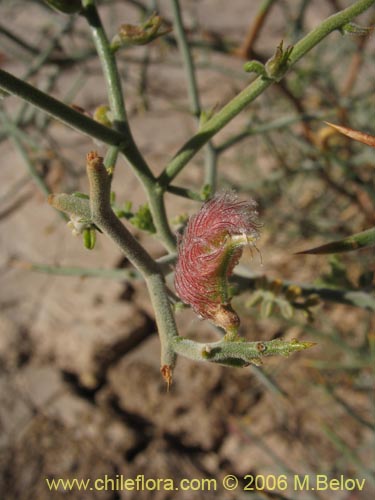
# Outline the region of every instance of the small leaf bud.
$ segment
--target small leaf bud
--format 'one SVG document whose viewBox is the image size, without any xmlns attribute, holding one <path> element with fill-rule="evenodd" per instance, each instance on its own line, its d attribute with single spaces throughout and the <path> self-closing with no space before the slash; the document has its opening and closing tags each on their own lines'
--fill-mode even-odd
<svg viewBox="0 0 375 500">
<path fill-rule="evenodd" d="M 288 62 L 291 54 L 293 50 L 293 46 L 288 46 L 284 51 L 283 44 L 282 40 L 279 46 L 278 46 L 274 55 L 266 62 L 265 67 L 268 77 L 275 81 L 279 81 L 284 75 L 288 67 Z"/>
<path fill-rule="evenodd" d="M 143 24 L 139 25 L 123 24 L 120 28 L 118 32 L 113 38 L 111 42 L 111 49 L 115 51 L 124 46 L 140 45 L 144 45 L 149 43 L 155 39 L 172 31 L 172 28 L 166 28 L 163 30 L 160 29 L 163 21 L 163 19 L 154 12 L 151 17 L 144 22 Z"/>
</svg>

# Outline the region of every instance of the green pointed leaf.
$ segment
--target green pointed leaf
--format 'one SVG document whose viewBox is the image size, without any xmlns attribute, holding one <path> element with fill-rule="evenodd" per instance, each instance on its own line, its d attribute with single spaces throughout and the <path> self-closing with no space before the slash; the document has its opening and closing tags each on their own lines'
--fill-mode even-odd
<svg viewBox="0 0 375 500">
<path fill-rule="evenodd" d="M 298 254 L 325 254 L 346 252 L 368 247 L 375 246 L 375 227 L 362 232 L 361 232 L 340 240 L 332 242 L 310 249 L 303 251 L 295 253 Z"/>
</svg>

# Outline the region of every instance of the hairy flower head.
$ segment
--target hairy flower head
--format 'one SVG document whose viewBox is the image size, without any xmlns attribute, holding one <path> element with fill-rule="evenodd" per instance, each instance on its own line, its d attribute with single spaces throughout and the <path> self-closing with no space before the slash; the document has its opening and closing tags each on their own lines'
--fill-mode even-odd
<svg viewBox="0 0 375 500">
<path fill-rule="evenodd" d="M 239 325 L 239 318 L 230 306 L 229 287 L 228 280 L 239 260 L 242 254 L 244 244 L 254 244 L 259 235 L 256 206 L 254 201 L 241 202 L 233 192 L 223 192 L 216 195 L 202 206 L 199 212 L 190 218 L 184 233 L 179 242 L 178 249 L 178 258 L 175 270 L 175 284 L 176 292 L 183 302 L 190 305 L 199 316 L 212 322 L 230 332 L 236 331 Z"/>
</svg>

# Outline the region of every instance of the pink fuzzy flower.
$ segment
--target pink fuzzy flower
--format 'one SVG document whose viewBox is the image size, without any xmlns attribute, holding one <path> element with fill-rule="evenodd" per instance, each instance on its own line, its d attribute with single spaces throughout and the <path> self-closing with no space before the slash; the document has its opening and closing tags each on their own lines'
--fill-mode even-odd
<svg viewBox="0 0 375 500">
<path fill-rule="evenodd" d="M 239 319 L 235 311 L 231 308 L 228 287 L 228 280 L 239 260 L 242 254 L 244 245 L 254 243 L 259 236 L 256 206 L 255 201 L 245 202 L 238 201 L 237 196 L 232 192 L 223 192 L 216 195 L 202 206 L 198 213 L 190 217 L 187 226 L 178 246 L 178 259 L 175 270 L 175 284 L 176 292 L 183 302 L 190 305 L 199 316 L 212 322 L 230 332 L 238 331 Z"/>
</svg>

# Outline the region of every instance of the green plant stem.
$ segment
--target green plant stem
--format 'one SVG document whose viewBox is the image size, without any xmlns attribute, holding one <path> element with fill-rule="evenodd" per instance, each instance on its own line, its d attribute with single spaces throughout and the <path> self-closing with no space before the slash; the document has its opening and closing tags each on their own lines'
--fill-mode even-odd
<svg viewBox="0 0 375 500">
<path fill-rule="evenodd" d="M 170 162 L 160 176 L 159 181 L 162 186 L 167 186 L 181 171 L 192 157 L 219 131 L 244 109 L 247 105 L 263 92 L 267 88 L 272 84 L 272 82 L 257 78 L 253 83 L 239 94 L 215 115 L 202 126 L 197 134 L 187 141 Z"/>
<path fill-rule="evenodd" d="M 32 271 L 59 276 L 67 276 L 85 278 L 97 278 L 123 281 L 126 280 L 143 280 L 142 274 L 137 270 L 133 268 L 127 269 L 86 268 L 69 266 L 49 265 L 23 261 L 14 261 L 10 265 Z M 167 275 L 170 271 L 171 263 L 171 256 L 169 255 L 156 260 L 158 264 L 159 268 L 163 275 Z"/>
<path fill-rule="evenodd" d="M 13 119 L 13 125 L 19 134 L 23 133 L 20 127 L 24 128 L 32 123 L 37 111 L 37 107 L 31 106 L 26 100 Z M 75 81 L 62 100 L 63 103 L 67 103 L 72 102 L 78 90 L 82 88 L 83 82 L 82 77 L 83 73 L 82 71 L 77 80 Z M 48 114 L 44 113 L 40 115 L 40 121 L 36 124 L 39 132 L 43 135 L 53 117 Z M 46 88 L 42 90 L 47 93 L 54 85 L 59 73 L 57 66 L 56 71 L 52 74 L 48 76 Z M 7 137 L 7 133 L 0 133 L 0 141 Z M 32 137 L 28 136 L 28 141 L 36 141 Z"/>
<path fill-rule="evenodd" d="M 146 189 L 151 212 L 159 236 L 170 253 L 175 252 L 175 238 L 169 226 L 167 219 L 162 196 L 163 192 L 156 183 L 152 174 L 149 169 L 145 170 L 142 163 L 138 162 L 139 158 L 137 151 L 131 144 L 122 134 L 99 123 L 48 95 L 23 81 L 0 69 L 0 87 L 6 91 L 23 99 L 51 115 L 67 125 L 92 137 L 111 145 L 118 146 L 120 150 L 135 168 L 136 173 Z"/>
<path fill-rule="evenodd" d="M 286 392 L 271 374 L 266 372 L 261 366 L 252 365 L 251 370 L 260 383 L 274 394 L 286 400 L 289 399 L 288 393 Z"/>
<path fill-rule="evenodd" d="M 189 45 L 184 28 L 179 0 L 171 0 L 172 9 L 174 21 L 174 30 L 177 40 L 178 45 L 184 65 L 191 109 L 192 113 L 199 121 L 201 113 L 201 107 L 199 93 L 192 54 Z M 208 141 L 205 153 L 205 184 L 209 184 L 215 193 L 216 188 L 217 166 L 217 157 L 214 146 L 211 141 Z"/>
<path fill-rule="evenodd" d="M 309 284 L 304 284 L 288 281 L 282 281 L 282 291 L 286 292 L 290 286 L 296 286 L 300 288 L 304 298 L 316 293 L 323 301 L 327 301 L 349 305 L 369 310 L 370 311 L 375 311 L 375 299 L 374 295 L 364 290 L 350 290 L 338 288 L 330 288 L 326 286 L 313 285 Z M 241 275 L 237 270 L 232 279 L 233 283 L 238 287 L 238 291 L 254 290 L 256 283 L 260 276 L 249 276 Z"/>
<path fill-rule="evenodd" d="M 201 112 L 199 93 L 197 84 L 194 65 L 192 56 L 184 28 L 183 23 L 179 0 L 171 0 L 171 4 L 174 21 L 174 31 L 185 69 L 190 105 L 192 113 L 198 120 Z"/>
<path fill-rule="evenodd" d="M 298 255 L 303 254 L 329 254 L 353 251 L 359 249 L 368 247 L 375 246 L 375 226 L 362 232 L 354 234 L 346 238 L 328 243 L 323 245 L 306 250 L 295 253 Z"/>
<path fill-rule="evenodd" d="M 218 153 L 217 155 L 216 149 L 213 144 L 209 141 L 206 147 L 205 156 L 205 170 L 204 185 L 208 185 L 213 193 L 216 191 L 217 183 Z"/>
<path fill-rule="evenodd" d="M 107 169 L 114 169 L 115 167 L 119 151 L 118 147 L 114 146 L 112 146 L 108 148 L 104 161 L 104 164 Z"/>
<path fill-rule="evenodd" d="M 152 185 L 148 186 L 147 191 L 148 200 L 153 220 L 158 236 L 170 254 L 174 254 L 176 251 L 176 238 L 169 225 L 164 200 L 164 189 L 161 188 L 157 182 Z"/>
<path fill-rule="evenodd" d="M 281 355 L 287 356 L 294 352 L 306 349 L 315 345 L 311 342 L 302 342 L 295 340 L 289 342 L 276 339 L 276 340 L 261 342 L 231 341 L 221 340 L 217 342 L 207 343 L 201 343 L 180 337 L 172 339 L 176 353 L 197 361 L 208 361 L 221 364 L 233 366 L 247 366 L 249 363 L 260 364 L 264 356 Z"/>
<path fill-rule="evenodd" d="M 143 181 L 148 181 L 154 178 L 150 169 L 137 147 L 131 133 L 127 118 L 126 111 L 121 82 L 114 54 L 111 49 L 109 41 L 107 37 L 97 10 L 94 0 L 82 0 L 83 7 L 82 14 L 87 20 L 90 26 L 94 42 L 101 64 L 107 89 L 107 92 L 110 108 L 113 115 L 113 127 L 125 136 L 127 140 L 127 148 L 122 151 L 134 169 L 139 178 Z"/>
<path fill-rule="evenodd" d="M 119 148 L 116 146 L 110 146 L 107 151 L 104 160 L 104 164 L 108 172 L 109 178 L 109 184 L 111 184 L 112 180 L 119 153 Z"/>
<path fill-rule="evenodd" d="M 273 81 L 259 77 L 246 88 L 203 125 L 197 134 L 187 141 L 167 165 L 159 178 L 161 185 L 166 186 L 176 177 L 192 157 L 218 132 L 271 85 Z M 329 34 L 335 30 L 341 27 L 366 10 L 374 4 L 375 0 L 359 0 L 351 6 L 331 16 L 325 20 L 295 45 L 284 74 L 292 67 L 308 52 Z"/>
<path fill-rule="evenodd" d="M 96 7 L 94 0 L 83 0 L 83 14 L 86 18 L 91 28 L 95 45 L 100 59 L 106 83 L 109 102 L 111 110 L 114 116 L 114 126 L 119 132 L 123 133 L 127 140 L 127 147 L 120 150 L 131 165 L 135 173 L 142 183 L 146 191 L 150 209 L 158 235 L 165 246 L 171 252 L 175 252 L 175 238 L 169 226 L 163 199 L 163 193 L 155 183 L 155 179 L 148 165 L 139 150 L 134 140 L 127 120 L 126 111 L 121 82 L 117 68 L 116 60 L 111 48 Z"/>
<path fill-rule="evenodd" d="M 35 46 L 31 45 L 30 43 L 6 28 L 2 25 L 0 25 L 0 33 L 8 38 L 13 42 L 18 45 L 25 50 L 32 54 L 37 55 L 39 54 L 39 49 Z"/>
<path fill-rule="evenodd" d="M 58 276 L 74 277 L 87 278 L 85 277 L 124 281 L 127 280 L 131 280 L 142 279 L 142 278 L 139 272 L 133 269 L 115 269 L 93 268 L 86 268 L 67 266 L 57 266 L 25 262 L 17 262 L 17 261 L 11 264 L 15 267 L 19 267 L 22 269 Z"/>
<path fill-rule="evenodd" d="M 371 311 L 375 311 L 375 299 L 371 294 L 365 291 L 357 290 L 333 289 L 305 284 L 297 284 L 289 281 L 283 283 L 282 291 L 286 291 L 290 286 L 297 286 L 301 288 L 302 296 L 306 297 L 312 294 L 318 294 L 322 300 L 337 303 L 341 303 L 364 309 Z M 24 264 L 29 266 L 30 270 L 59 275 L 104 278 L 117 280 L 130 279 L 142 279 L 142 275 L 136 270 L 132 270 L 70 267 L 66 266 L 51 266 L 33 263 Z M 260 277 L 245 278 L 235 274 L 233 281 L 239 286 L 242 291 L 249 291 L 254 290 L 256 282 Z M 157 260 L 160 270 L 165 277 L 169 274 L 175 261 L 173 254 L 169 254 Z M 89 218 L 89 209 L 87 200 L 83 200 L 86 207 L 86 211 L 80 211 L 80 217 Z M 61 197 L 70 195 L 57 195 L 60 199 L 60 208 L 61 206 Z"/>
<path fill-rule="evenodd" d="M 122 145 L 125 150 L 127 140 L 122 134 L 99 123 L 58 100 L 41 91 L 29 84 L 1 69 L 0 70 L 0 88 L 24 100 L 33 105 L 69 126 L 91 137 L 108 144 L 118 146 Z"/>
<path fill-rule="evenodd" d="M 356 409 L 338 394 L 336 392 L 335 388 L 329 384 L 327 382 L 323 387 L 326 392 L 331 396 L 333 400 L 341 406 L 345 411 L 345 412 L 359 423 L 372 431 L 374 430 L 374 426 L 373 422 L 368 421 L 359 414 Z"/>
<path fill-rule="evenodd" d="M 311 121 L 314 120 L 323 120 L 327 118 L 327 113 L 318 113 L 314 114 L 305 114 L 294 116 L 288 116 L 276 119 L 270 122 L 257 124 L 253 126 L 251 123 L 240 132 L 227 139 L 217 146 L 216 149 L 217 153 L 219 154 L 236 145 L 243 140 L 253 136 L 280 129 L 285 129 L 294 123 Z"/>
<path fill-rule="evenodd" d="M 138 151 L 129 140 L 116 130 L 107 127 L 66 105 L 54 98 L 23 81 L 0 69 L 0 88 L 27 101 L 67 125 L 89 136 L 111 145 L 118 146 L 120 150 L 129 161 L 134 168 L 136 174 L 143 184 L 147 192 L 150 208 L 157 231 L 160 238 L 170 253 L 175 252 L 175 238 L 169 226 L 163 201 L 163 191 L 158 186 L 149 168 L 146 169 L 139 156 Z"/>
<path fill-rule="evenodd" d="M 67 125 L 93 138 L 113 146 L 118 146 L 120 150 L 133 166 L 135 166 L 136 173 L 143 183 L 150 187 L 154 179 L 152 173 L 140 160 L 138 150 L 134 148 L 132 141 L 122 133 L 118 131 L 105 126 L 99 123 L 58 100 L 39 90 L 27 83 L 0 69 L 0 88 L 27 101 Z"/>
<path fill-rule="evenodd" d="M 174 195 L 189 199 L 196 201 L 202 201 L 202 198 L 200 194 L 187 188 L 182 187 L 173 185 L 169 185 L 167 188 L 167 191 Z"/>
<path fill-rule="evenodd" d="M 0 114 L 2 122 L 4 127 L 3 134 L 4 137 L 8 137 L 9 135 L 13 136 L 17 136 L 20 141 L 22 141 L 29 146 L 34 150 L 40 149 L 40 144 L 32 137 L 24 132 L 18 127 L 16 122 L 11 119 L 8 115 L 5 115 L 5 112 L 1 110 L 0 106 Z M 2 138 L 0 136 L 0 141 Z"/>
<path fill-rule="evenodd" d="M 350 446 L 333 430 L 327 426 L 323 424 L 323 430 L 327 437 L 340 452 L 343 457 L 347 460 L 349 464 L 355 464 L 358 472 L 368 480 L 368 482 L 375 486 L 375 478 L 372 469 L 367 467 L 362 461 L 361 459 L 351 446 Z"/>
<path fill-rule="evenodd" d="M 113 115 L 115 128 L 121 132 L 123 130 L 126 136 L 130 133 L 127 124 L 127 119 L 121 83 L 114 55 L 110 48 L 110 44 L 105 32 L 100 18 L 96 8 L 94 0 L 82 0 L 83 9 L 82 14 L 87 20 L 91 29 L 94 42 L 101 64 L 107 89 L 107 93 L 110 107 Z"/>
<path fill-rule="evenodd" d="M 73 195 L 61 194 L 49 196 L 49 201 L 52 206 L 71 215 L 85 220 L 89 220 L 93 223 L 104 233 L 111 238 L 122 251 L 145 281 L 148 289 L 155 312 L 155 316 L 160 339 L 161 351 L 161 365 L 165 378 L 169 384 L 171 373 L 176 360 L 176 354 L 173 349 L 172 339 L 178 335 L 176 324 L 168 297 L 169 293 L 164 281 L 163 271 L 165 267 L 169 267 L 169 255 L 166 262 L 157 263 L 138 242 L 115 215 L 110 206 L 110 177 L 100 157 L 96 156 L 86 163 L 90 186 L 90 201 Z M 54 271 L 45 267 L 38 269 L 43 272 Z M 89 275 L 85 271 L 83 275 Z"/>
<path fill-rule="evenodd" d="M 9 117 L 5 112 L 0 110 L 0 119 L 4 127 L 10 135 L 14 145 L 16 149 L 19 153 L 24 163 L 27 170 L 35 182 L 40 191 L 45 195 L 49 195 L 51 192 L 49 188 L 40 174 L 35 167 L 20 139 L 18 134 L 16 133 L 17 129 L 11 125 L 13 125 Z M 68 220 L 64 213 L 58 212 L 61 217 L 65 220 Z"/>
<path fill-rule="evenodd" d="M 146 282 L 155 313 L 161 345 L 161 367 L 168 366 L 172 370 L 175 363 L 176 355 L 171 347 L 173 338 L 178 336 L 177 328 L 175 322 L 162 272 L 158 265 L 115 215 L 110 206 L 109 189 L 109 177 L 100 157 L 97 156 L 87 162 L 87 170 L 90 187 L 90 197 L 91 219 L 99 228 L 111 238 L 124 253 L 129 260 L 142 275 Z"/>
</svg>

